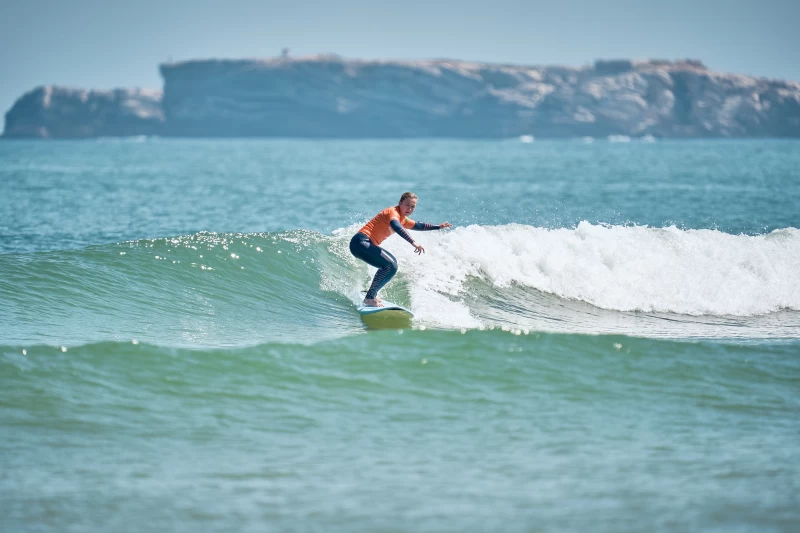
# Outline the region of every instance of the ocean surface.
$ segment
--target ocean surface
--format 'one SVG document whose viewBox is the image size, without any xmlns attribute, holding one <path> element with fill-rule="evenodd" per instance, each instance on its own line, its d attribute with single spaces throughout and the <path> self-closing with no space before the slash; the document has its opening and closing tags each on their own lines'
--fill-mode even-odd
<svg viewBox="0 0 800 533">
<path fill-rule="evenodd" d="M 0 531 L 7 532 L 649 532 L 797 532 L 800 525 L 800 140 L 655 141 L 634 139 L 466 141 L 193 140 L 133 138 L 84 141 L 0 141 Z M 396 235 L 383 243 L 399 260 L 400 272 L 381 294 L 416 313 L 410 330 L 368 330 L 355 310 L 374 270 L 348 255 L 348 241 L 359 226 L 409 189 L 420 196 L 414 220 L 453 223 L 454 229 L 414 235 L 428 252 L 420 257 Z"/>
</svg>

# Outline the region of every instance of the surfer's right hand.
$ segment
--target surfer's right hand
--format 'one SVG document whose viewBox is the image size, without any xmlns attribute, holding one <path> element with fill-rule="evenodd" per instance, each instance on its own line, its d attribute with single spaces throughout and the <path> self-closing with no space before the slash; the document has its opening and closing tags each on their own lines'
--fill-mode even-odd
<svg viewBox="0 0 800 533">
<path fill-rule="evenodd" d="M 415 249 L 415 253 L 419 254 L 420 255 L 425 252 L 424 247 L 421 245 L 414 243 L 413 245 Z"/>
</svg>

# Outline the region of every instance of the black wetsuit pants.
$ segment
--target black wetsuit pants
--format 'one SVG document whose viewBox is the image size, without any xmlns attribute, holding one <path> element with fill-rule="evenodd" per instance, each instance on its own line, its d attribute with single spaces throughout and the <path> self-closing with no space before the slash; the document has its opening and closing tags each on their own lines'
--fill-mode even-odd
<svg viewBox="0 0 800 533">
<path fill-rule="evenodd" d="M 398 269 L 397 261 L 394 256 L 371 241 L 367 235 L 359 232 L 354 235 L 350 242 L 349 248 L 352 254 L 359 259 L 378 269 L 366 296 L 367 300 L 376 298 L 378 291 L 389 282 L 396 273 Z"/>
</svg>

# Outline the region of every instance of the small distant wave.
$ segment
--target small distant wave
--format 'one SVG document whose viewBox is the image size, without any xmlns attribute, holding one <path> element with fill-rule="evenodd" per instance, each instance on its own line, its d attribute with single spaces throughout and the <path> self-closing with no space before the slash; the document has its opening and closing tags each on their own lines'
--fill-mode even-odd
<svg viewBox="0 0 800 533">
<path fill-rule="evenodd" d="M 156 136 L 136 135 L 134 136 L 115 137 L 103 136 L 96 138 L 96 143 L 107 144 L 135 143 L 142 143 L 159 138 Z"/>
</svg>

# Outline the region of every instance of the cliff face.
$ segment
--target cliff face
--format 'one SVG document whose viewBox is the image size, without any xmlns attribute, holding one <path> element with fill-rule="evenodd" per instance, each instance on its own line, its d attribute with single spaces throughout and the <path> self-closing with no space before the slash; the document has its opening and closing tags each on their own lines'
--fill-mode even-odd
<svg viewBox="0 0 800 533">
<path fill-rule="evenodd" d="M 542 137 L 623 135 L 672 137 L 800 136 L 800 84 L 711 72 L 698 61 L 598 61 L 593 66 L 580 68 L 507 66 L 443 60 L 408 62 L 350 61 L 320 56 L 312 59 L 278 59 L 259 61 L 195 61 L 161 66 L 165 84 L 163 105 L 168 133 L 173 135 L 383 137 L 451 136 L 456 137 L 505 137 L 529 134 Z"/>
<path fill-rule="evenodd" d="M 599 61 L 587 67 L 527 67 L 442 60 L 420 61 L 357 61 L 325 56 L 301 59 L 281 58 L 262 60 L 206 60 L 161 65 L 164 82 L 163 100 L 159 102 L 159 93 L 138 91 L 89 92 L 45 87 L 24 95 L 6 116 L 6 135 L 64 137 L 153 134 L 184 136 L 383 137 L 437 137 L 492 138 L 522 136 L 559 137 L 619 135 L 669 137 L 736 137 L 753 136 L 800 137 L 800 83 L 712 72 L 697 61 Z"/>
<path fill-rule="evenodd" d="M 22 96 L 5 116 L 5 137 L 20 138 L 81 138 L 107 136 L 127 136 L 159 134 L 163 127 L 163 113 L 161 107 L 162 92 L 139 89 L 119 89 L 108 91 L 90 91 L 50 86 L 43 86 L 35 89 Z"/>
</svg>

